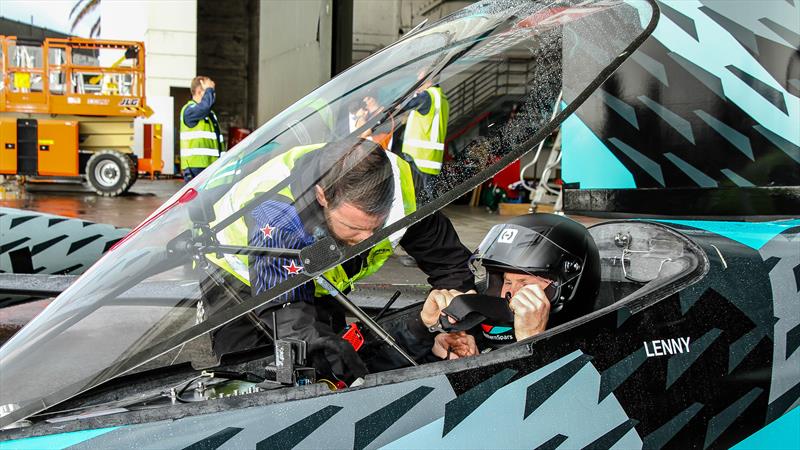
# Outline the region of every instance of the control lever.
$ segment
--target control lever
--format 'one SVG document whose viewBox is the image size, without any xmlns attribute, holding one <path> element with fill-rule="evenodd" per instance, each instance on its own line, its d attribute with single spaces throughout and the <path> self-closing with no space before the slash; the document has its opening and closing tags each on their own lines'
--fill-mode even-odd
<svg viewBox="0 0 800 450">
<path fill-rule="evenodd" d="M 375 317 L 374 320 L 378 320 L 384 316 L 394 302 L 398 299 L 401 294 L 401 293 L 398 289 Z"/>
<path fill-rule="evenodd" d="M 356 305 L 334 286 L 324 275 L 319 275 L 316 280 L 322 288 L 326 290 L 346 309 L 364 324 L 368 328 L 376 334 L 390 346 L 403 356 L 411 365 L 416 366 L 418 365 L 411 356 L 396 343 L 390 334 L 389 334 L 376 322 L 365 313 L 361 308 Z"/>
</svg>

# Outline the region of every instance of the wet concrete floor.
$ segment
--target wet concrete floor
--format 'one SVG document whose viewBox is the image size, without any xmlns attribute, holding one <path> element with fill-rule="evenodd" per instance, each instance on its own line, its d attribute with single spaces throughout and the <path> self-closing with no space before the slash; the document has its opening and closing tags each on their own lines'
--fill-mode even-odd
<svg viewBox="0 0 800 450">
<path fill-rule="evenodd" d="M 0 193 L 0 206 L 41 212 L 95 222 L 111 224 L 120 227 L 133 228 L 184 185 L 181 179 L 166 179 L 164 180 L 138 180 L 127 194 L 115 198 L 101 197 L 79 185 L 61 184 L 39 184 L 20 189 L 7 188 L 6 192 Z"/>
</svg>

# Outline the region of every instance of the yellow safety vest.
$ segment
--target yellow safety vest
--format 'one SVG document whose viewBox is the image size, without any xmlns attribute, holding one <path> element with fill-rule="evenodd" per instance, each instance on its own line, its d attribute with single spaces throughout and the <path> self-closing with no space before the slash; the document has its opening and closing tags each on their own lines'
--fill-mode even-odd
<svg viewBox="0 0 800 450">
<path fill-rule="evenodd" d="M 241 180 L 213 206 L 217 222 L 235 213 L 257 197 L 287 178 L 299 158 L 312 151 L 322 148 L 326 144 L 315 144 L 295 147 L 269 161 Z M 394 249 L 404 234 L 406 229 L 401 229 L 380 242 L 368 252 L 366 264 L 359 273 L 349 278 L 341 265 L 331 268 L 323 274 L 340 290 L 351 288 L 355 282 L 377 271 L 393 253 Z M 387 152 L 392 168 L 396 187 L 394 200 L 386 223 L 394 223 L 416 210 L 416 200 L 411 169 L 407 162 L 391 153 Z M 213 254 L 205 255 L 209 260 L 250 287 L 248 256 L 228 254 L 219 259 Z M 224 245 L 247 246 L 249 241 L 247 227 L 242 216 L 217 234 L 218 241 Z M 289 185 L 277 192 L 288 200 L 295 201 Z M 316 284 L 315 296 L 327 295 L 327 291 Z"/>
<path fill-rule="evenodd" d="M 409 114 L 403 140 L 402 152 L 409 155 L 413 160 L 420 171 L 425 174 L 436 175 L 440 174 L 444 155 L 444 145 L 447 129 L 449 110 L 449 104 L 440 87 L 430 87 L 425 92 L 431 96 L 431 106 L 427 114 L 423 115 L 413 109 Z"/>
<path fill-rule="evenodd" d="M 222 135 L 217 135 L 212 122 L 209 116 L 198 121 L 194 127 L 189 127 L 184 121 L 184 113 L 187 107 L 197 103 L 193 100 L 189 100 L 182 108 L 180 114 L 180 148 L 181 170 L 188 168 L 206 168 L 220 156 L 220 151 L 224 150 L 224 144 Z M 214 115 L 213 110 L 209 115 Z"/>
</svg>

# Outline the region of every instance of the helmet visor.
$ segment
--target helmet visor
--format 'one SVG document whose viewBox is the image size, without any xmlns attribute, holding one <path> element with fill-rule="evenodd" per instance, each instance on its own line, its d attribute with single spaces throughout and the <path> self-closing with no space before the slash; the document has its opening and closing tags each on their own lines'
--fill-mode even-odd
<svg viewBox="0 0 800 450">
<path fill-rule="evenodd" d="M 584 262 L 583 256 L 575 255 L 557 244 L 542 233 L 547 230 L 540 230 L 509 224 L 500 224 L 494 226 L 485 237 L 474 254 L 474 259 L 490 270 L 497 270 L 536 275 L 553 280 L 559 280 L 559 275 L 579 272 Z"/>
<path fill-rule="evenodd" d="M 506 273 L 530 275 L 538 278 L 530 280 L 530 284 L 538 284 L 551 302 L 552 313 L 558 311 L 567 293 L 563 291 L 562 287 L 569 284 L 580 276 L 584 263 L 584 257 L 573 254 L 546 236 L 547 228 L 540 230 L 512 224 L 500 224 L 494 226 L 482 241 L 472 258 L 471 268 L 476 276 L 476 284 L 486 287 L 486 292 L 492 295 L 502 295 L 502 286 L 507 278 L 515 278 Z M 506 290 L 506 294 L 514 294 L 513 290 Z M 495 272 L 494 277 L 488 272 Z"/>
</svg>

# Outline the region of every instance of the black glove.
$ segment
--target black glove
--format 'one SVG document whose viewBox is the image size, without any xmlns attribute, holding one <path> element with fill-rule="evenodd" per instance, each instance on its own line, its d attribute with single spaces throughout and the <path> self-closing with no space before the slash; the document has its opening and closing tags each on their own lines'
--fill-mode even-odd
<svg viewBox="0 0 800 450">
<path fill-rule="evenodd" d="M 350 343 L 338 336 L 322 336 L 311 341 L 308 348 L 310 360 L 313 367 L 322 374 L 329 373 L 349 384 L 358 377 L 362 378 L 368 373 L 368 369 Z"/>
</svg>

